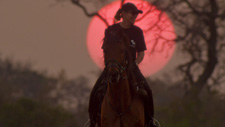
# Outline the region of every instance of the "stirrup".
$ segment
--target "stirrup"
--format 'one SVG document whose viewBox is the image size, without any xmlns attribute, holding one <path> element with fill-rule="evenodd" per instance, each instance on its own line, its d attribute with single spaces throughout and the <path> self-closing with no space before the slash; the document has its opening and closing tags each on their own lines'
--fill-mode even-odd
<svg viewBox="0 0 225 127">
<path fill-rule="evenodd" d="M 89 127 L 90 125 L 90 120 L 88 118 L 88 120 L 84 125 L 83 127 Z"/>
<path fill-rule="evenodd" d="M 83 127 L 90 127 L 91 123 L 91 122 L 95 123 L 89 119 L 88 120 L 84 125 Z"/>
<path fill-rule="evenodd" d="M 158 120 L 157 120 L 153 118 L 153 119 L 149 121 L 148 126 L 151 127 L 153 126 L 149 126 L 152 125 L 154 126 L 152 127 L 157 127 L 161 127 L 161 126 Z"/>
</svg>

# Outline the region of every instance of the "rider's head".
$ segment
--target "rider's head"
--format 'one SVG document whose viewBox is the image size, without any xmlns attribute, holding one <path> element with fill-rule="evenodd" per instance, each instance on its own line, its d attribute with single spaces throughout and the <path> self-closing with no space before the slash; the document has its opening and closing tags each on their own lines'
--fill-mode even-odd
<svg viewBox="0 0 225 127">
<path fill-rule="evenodd" d="M 128 2 L 128 3 L 123 4 L 121 9 L 118 10 L 115 16 L 115 19 L 119 21 L 121 18 L 124 20 L 122 21 L 130 24 L 134 24 L 135 20 L 136 20 L 137 16 L 139 13 L 143 13 L 143 12 L 142 10 L 138 10 L 136 6 L 132 3 Z"/>
</svg>

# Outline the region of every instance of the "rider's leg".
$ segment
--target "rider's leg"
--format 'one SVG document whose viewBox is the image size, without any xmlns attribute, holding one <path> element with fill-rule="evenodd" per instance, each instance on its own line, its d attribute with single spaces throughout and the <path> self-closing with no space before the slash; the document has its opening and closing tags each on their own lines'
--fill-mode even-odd
<svg viewBox="0 0 225 127">
<path fill-rule="evenodd" d="M 153 98 L 152 91 L 149 86 L 145 78 L 142 74 L 138 67 L 139 66 L 134 65 L 134 70 L 135 76 L 136 76 L 139 83 L 141 83 L 142 86 L 147 93 L 147 97 L 146 95 L 143 99 L 144 99 L 144 105 L 146 116 L 145 114 L 146 118 L 146 122 L 148 123 L 148 122 L 153 120 L 154 114 L 154 107 Z"/>
<path fill-rule="evenodd" d="M 97 121 L 99 118 L 98 113 L 99 115 L 100 111 L 102 100 L 104 96 L 106 90 L 105 86 L 106 87 L 105 83 L 103 81 L 105 75 L 105 71 L 104 70 L 96 82 L 94 86 L 90 95 L 89 106 L 88 110 L 89 112 L 90 123 L 90 127 L 95 127 L 95 125 Z"/>
</svg>

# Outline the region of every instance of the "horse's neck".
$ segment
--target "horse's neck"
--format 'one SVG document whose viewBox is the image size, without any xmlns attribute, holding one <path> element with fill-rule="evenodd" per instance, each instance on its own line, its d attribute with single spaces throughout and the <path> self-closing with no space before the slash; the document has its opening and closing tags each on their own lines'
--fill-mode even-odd
<svg viewBox="0 0 225 127">
<path fill-rule="evenodd" d="M 126 110 L 130 105 L 132 100 L 131 87 L 127 78 L 123 79 L 122 78 L 118 84 L 110 84 L 110 86 L 108 88 L 109 97 L 111 104 L 123 111 L 124 110 Z M 126 76 L 126 72 L 123 76 L 125 77 Z"/>
</svg>

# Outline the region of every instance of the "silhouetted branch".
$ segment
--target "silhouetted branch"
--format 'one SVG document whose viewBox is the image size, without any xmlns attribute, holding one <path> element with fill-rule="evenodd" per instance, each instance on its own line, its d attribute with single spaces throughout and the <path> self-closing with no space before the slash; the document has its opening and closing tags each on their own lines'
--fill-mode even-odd
<svg viewBox="0 0 225 127">
<path fill-rule="evenodd" d="M 222 51 L 225 46 L 225 44 L 221 44 L 219 48 L 219 51 Z"/>
<path fill-rule="evenodd" d="M 223 21 L 225 18 L 225 12 L 224 12 L 221 14 L 216 16 L 222 19 Z"/>
<path fill-rule="evenodd" d="M 183 78 L 188 80 L 186 81 L 188 81 L 190 85 L 194 85 L 193 75 L 191 73 L 191 69 L 192 65 L 193 65 L 197 62 L 196 59 L 192 58 L 193 59 L 188 62 L 182 65 L 180 65 L 179 64 L 178 69 L 185 74 L 185 78 Z"/>
<path fill-rule="evenodd" d="M 96 16 L 100 18 L 105 24 L 106 26 L 110 26 L 109 25 L 106 19 L 103 17 L 97 12 L 92 13 L 88 13 L 88 12 L 85 6 L 80 3 L 79 0 L 71 0 L 71 2 L 81 8 L 84 12 L 86 16 L 91 17 Z"/>
<path fill-rule="evenodd" d="M 208 13 L 200 12 L 193 7 L 191 3 L 187 0 L 183 0 L 193 12 L 195 14 L 199 16 L 204 14 L 208 15 L 206 14 Z"/>
</svg>

